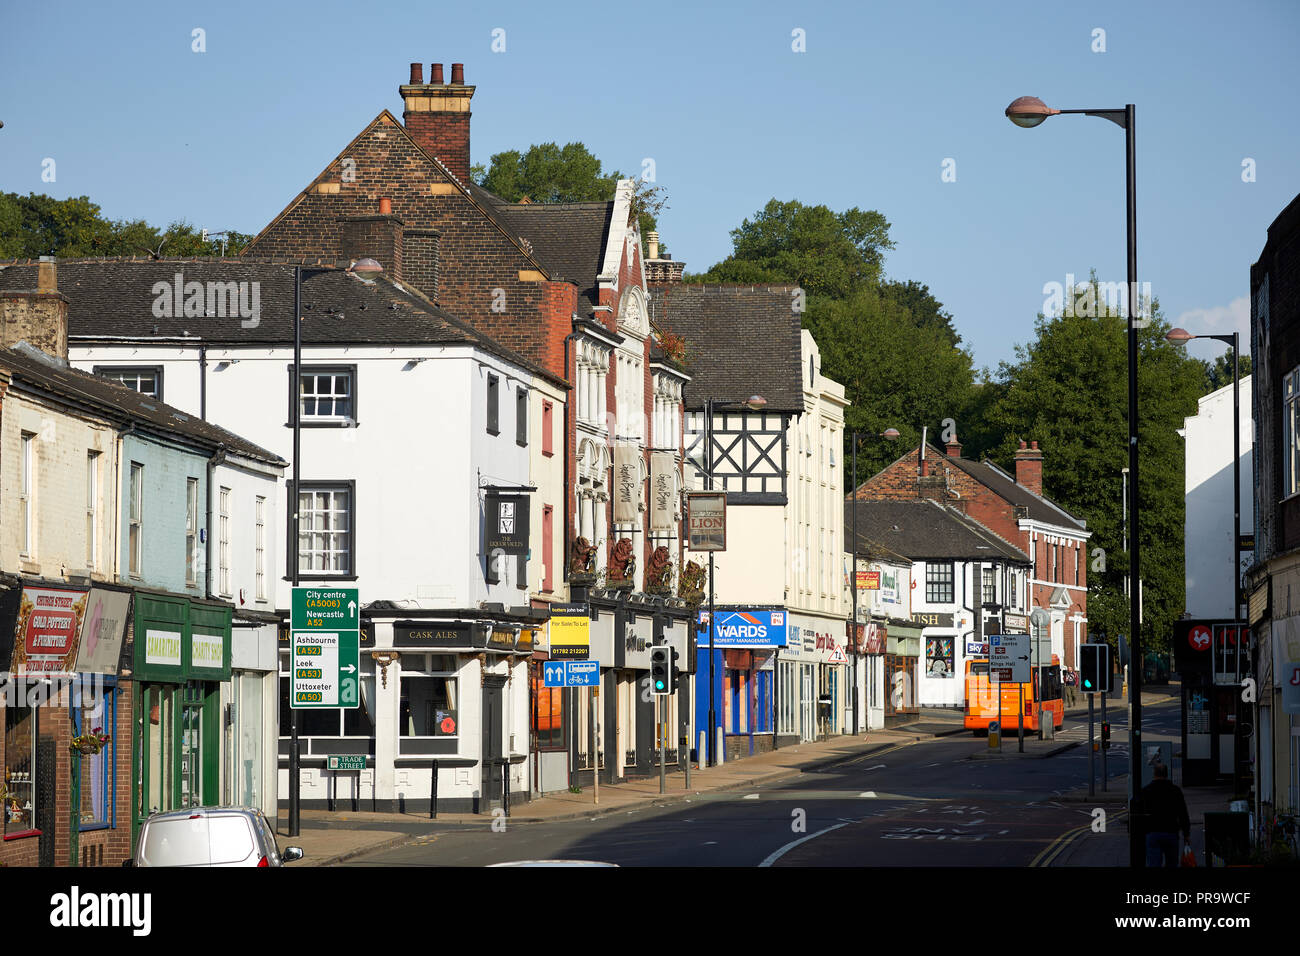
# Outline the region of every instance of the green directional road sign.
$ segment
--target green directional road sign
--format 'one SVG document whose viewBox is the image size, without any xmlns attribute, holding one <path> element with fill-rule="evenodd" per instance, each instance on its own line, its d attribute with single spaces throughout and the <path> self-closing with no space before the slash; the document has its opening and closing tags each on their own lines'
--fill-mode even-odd
<svg viewBox="0 0 1300 956">
<path fill-rule="evenodd" d="M 293 588 L 291 620 L 291 708 L 356 708 L 360 706 L 360 651 L 357 588 L 325 588 L 312 586 Z"/>
</svg>

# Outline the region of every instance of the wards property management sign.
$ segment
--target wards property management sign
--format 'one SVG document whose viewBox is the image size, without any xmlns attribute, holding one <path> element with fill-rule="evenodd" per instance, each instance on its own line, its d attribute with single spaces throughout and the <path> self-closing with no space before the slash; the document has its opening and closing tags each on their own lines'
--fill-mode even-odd
<svg viewBox="0 0 1300 956">
<path fill-rule="evenodd" d="M 784 610 L 717 610 L 716 615 L 716 625 L 713 631 L 713 644 L 715 648 L 785 647 L 787 639 L 787 616 Z M 701 646 L 707 646 L 709 634 L 707 627 L 699 639 Z M 707 625 L 708 612 L 701 612 L 700 621 Z"/>
</svg>

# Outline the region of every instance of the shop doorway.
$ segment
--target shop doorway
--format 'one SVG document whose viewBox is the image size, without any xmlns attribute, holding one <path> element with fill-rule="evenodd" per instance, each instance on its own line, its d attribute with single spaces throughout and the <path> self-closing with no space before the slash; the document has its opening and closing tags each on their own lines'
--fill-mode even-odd
<svg viewBox="0 0 1300 956">
<path fill-rule="evenodd" d="M 479 807 L 490 810 L 503 804 L 503 775 L 502 756 L 505 677 L 489 676 L 484 680 L 483 689 L 482 771 L 482 796 Z"/>
</svg>

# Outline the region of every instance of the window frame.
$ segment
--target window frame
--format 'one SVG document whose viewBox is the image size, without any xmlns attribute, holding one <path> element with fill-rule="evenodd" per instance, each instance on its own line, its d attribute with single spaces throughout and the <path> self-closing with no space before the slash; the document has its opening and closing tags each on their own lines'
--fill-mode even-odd
<svg viewBox="0 0 1300 956">
<path fill-rule="evenodd" d="M 926 561 L 926 604 L 955 604 L 955 561 Z M 946 593 L 947 597 L 937 596 Z M 942 589 L 946 586 L 946 592 Z"/>
<path fill-rule="evenodd" d="M 254 556 L 255 600 L 262 602 L 267 601 L 266 576 L 266 563 L 265 510 L 267 498 L 259 495 L 255 497 L 254 518 Z"/>
<path fill-rule="evenodd" d="M 542 455 L 551 458 L 554 454 L 553 430 L 554 424 L 554 403 L 548 400 L 543 399 L 541 424 L 542 436 Z"/>
<path fill-rule="evenodd" d="M 129 465 L 128 482 L 128 574 L 133 577 L 141 577 L 143 573 L 143 524 L 144 502 L 144 464 L 132 460 Z"/>
<path fill-rule="evenodd" d="M 231 554 L 231 524 L 230 501 L 232 493 L 232 488 L 219 486 L 218 495 L 218 586 L 220 595 L 228 597 L 232 596 Z"/>
<path fill-rule="evenodd" d="M 302 394 L 302 381 L 306 376 L 320 374 L 347 375 L 349 381 L 351 408 L 351 416 L 341 416 L 301 415 L 300 428 L 349 428 L 359 426 L 359 377 L 357 364 L 323 363 L 312 363 L 302 362 L 298 400 L 294 401 L 294 364 L 288 364 L 288 420 L 285 427 L 292 427 L 301 410 Z"/>
<path fill-rule="evenodd" d="M 300 482 L 303 491 L 318 491 L 323 490 L 338 491 L 346 489 L 349 494 L 349 545 L 348 549 L 349 571 L 345 573 L 306 571 L 302 568 L 301 554 L 297 551 L 298 543 L 294 538 L 294 528 L 293 515 L 296 509 L 296 496 L 298 491 L 291 480 L 286 483 L 289 493 L 289 508 L 286 513 L 286 536 L 290 553 L 298 555 L 299 580 L 325 581 L 332 580 L 356 580 L 358 576 L 356 568 L 356 519 L 357 515 L 356 480 L 317 480 Z M 286 576 L 285 580 L 290 580 L 291 576 Z"/>
<path fill-rule="evenodd" d="M 98 571 L 100 542 L 99 527 L 99 501 L 101 482 L 100 473 L 101 451 L 94 449 L 87 449 L 87 513 L 87 568 L 91 571 Z"/>
<path fill-rule="evenodd" d="M 528 390 L 526 386 L 518 386 L 516 390 L 515 406 L 516 412 L 516 444 L 521 447 L 528 447 L 528 419 L 529 411 Z"/>
<path fill-rule="evenodd" d="M 35 513 L 32 502 L 35 489 L 36 452 L 35 447 L 36 433 L 23 431 L 20 434 L 20 479 L 18 495 L 22 513 L 23 527 L 20 546 L 20 557 L 31 557 L 35 552 L 35 534 L 34 521 Z"/>
<path fill-rule="evenodd" d="M 499 435 L 500 413 L 499 405 L 500 393 L 500 375 L 490 372 L 487 375 L 486 390 L 486 429 L 487 433 L 494 436 Z"/>
<path fill-rule="evenodd" d="M 152 398 L 160 403 L 164 401 L 164 365 L 93 365 L 92 370 L 94 375 L 114 381 L 115 383 Z M 154 378 L 156 393 L 152 394 L 141 389 L 127 384 L 120 379 L 124 376 L 134 376 L 137 380 L 144 375 L 152 375 Z"/>
<path fill-rule="evenodd" d="M 1300 468 L 1297 468 L 1297 458 L 1300 458 L 1300 365 L 1283 375 L 1282 390 L 1282 419 L 1285 450 L 1283 456 L 1283 486 L 1281 498 L 1285 499 L 1300 491 Z"/>
<path fill-rule="evenodd" d="M 418 651 L 414 653 L 401 653 L 401 668 L 397 681 L 397 740 L 459 740 L 461 736 L 461 693 L 463 689 L 459 671 L 458 660 L 454 654 L 422 653 Z M 454 716 L 456 731 L 451 734 L 436 733 L 431 735 L 405 733 L 405 723 L 402 718 L 401 707 L 405 694 L 402 683 L 408 679 L 442 679 L 451 683 L 454 700 L 449 709 Z M 443 660 L 451 662 L 451 669 L 435 669 L 432 665 Z M 418 666 L 408 666 L 408 661 L 419 662 Z"/>
<path fill-rule="evenodd" d="M 101 677 L 105 712 L 101 729 L 112 739 L 96 756 L 105 760 L 103 778 L 100 782 L 100 796 L 107 818 L 88 822 L 78 819 L 80 832 L 117 828 L 114 800 L 117 788 L 117 706 L 118 696 L 115 676 Z M 72 709 L 72 731 L 74 735 L 86 732 L 84 708 L 79 701 Z M 83 778 L 78 783 L 78 790 L 84 800 L 86 782 L 85 778 L 87 757 L 81 756 L 78 767 Z"/>
<path fill-rule="evenodd" d="M 199 478 L 187 476 L 186 483 L 186 503 L 187 507 L 185 540 L 186 552 L 186 583 L 190 586 L 197 586 L 197 570 L 195 566 L 194 555 L 197 543 L 198 531 Z"/>
<path fill-rule="evenodd" d="M 7 773 L 11 769 L 10 760 L 16 749 L 9 742 L 11 717 L 16 726 L 26 719 L 30 722 L 29 729 L 30 739 L 28 754 L 27 770 L 14 772 L 27 774 L 27 780 L 18 781 L 28 792 L 28 801 L 31 805 L 31 813 L 26 825 L 15 823 L 12 832 L 8 812 L 3 813 L 0 823 L 0 838 L 7 840 L 22 836 L 38 835 L 42 833 L 36 823 L 40 816 L 40 785 L 43 768 L 38 748 L 40 707 L 25 706 L 3 707 L 4 720 L 5 748 L 4 768 Z M 27 711 L 26 718 L 21 714 Z M 11 780 L 9 788 L 14 787 Z"/>
</svg>

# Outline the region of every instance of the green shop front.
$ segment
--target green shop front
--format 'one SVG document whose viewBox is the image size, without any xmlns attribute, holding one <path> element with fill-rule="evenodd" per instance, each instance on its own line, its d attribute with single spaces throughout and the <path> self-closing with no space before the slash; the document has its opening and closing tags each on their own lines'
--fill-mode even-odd
<svg viewBox="0 0 1300 956">
<path fill-rule="evenodd" d="M 221 684 L 230 682 L 232 606 L 220 603 L 199 601 L 177 596 L 136 592 L 134 626 L 134 678 L 137 688 L 134 733 L 133 829 L 152 813 L 194 806 L 214 805 L 220 803 L 221 733 Z"/>
</svg>

